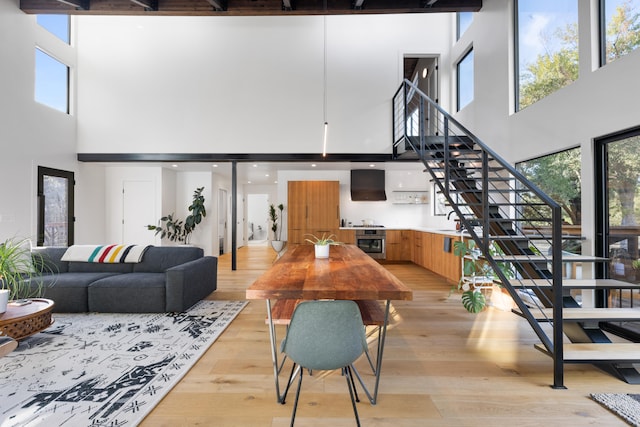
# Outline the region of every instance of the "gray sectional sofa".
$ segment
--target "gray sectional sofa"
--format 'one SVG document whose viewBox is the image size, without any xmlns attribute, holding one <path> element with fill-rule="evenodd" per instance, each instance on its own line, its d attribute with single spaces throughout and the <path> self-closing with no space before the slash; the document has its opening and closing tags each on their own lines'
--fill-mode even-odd
<svg viewBox="0 0 640 427">
<path fill-rule="evenodd" d="M 43 276 L 44 297 L 55 301 L 54 312 L 179 312 L 184 311 L 217 289 L 217 257 L 205 256 L 201 248 L 176 246 L 151 247 L 147 248 L 140 263 L 97 263 L 60 260 L 67 248 L 56 247 L 36 248 L 46 263 L 50 264 L 55 273 Z"/>
</svg>

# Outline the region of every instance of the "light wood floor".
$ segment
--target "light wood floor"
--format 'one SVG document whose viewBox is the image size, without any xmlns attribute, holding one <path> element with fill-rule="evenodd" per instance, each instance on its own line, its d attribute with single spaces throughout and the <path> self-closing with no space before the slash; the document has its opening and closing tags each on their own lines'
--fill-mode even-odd
<svg viewBox="0 0 640 427">
<path fill-rule="evenodd" d="M 640 392 L 640 386 L 629 385 L 589 365 L 569 365 L 565 371 L 566 390 L 552 389 L 552 364 L 550 359 L 533 348 L 538 341 L 523 320 L 507 311 L 491 308 L 478 315 L 468 314 L 462 307 L 457 295 L 449 296 L 450 286 L 439 276 L 412 264 L 390 264 L 385 267 L 414 290 L 414 300 L 394 303 L 395 313 L 387 338 L 378 403 L 372 407 L 365 398 L 357 405 L 363 426 L 572 426 L 623 426 L 627 424 L 589 398 L 590 392 Z M 163 400 L 143 422 L 141 426 L 289 426 L 293 397 L 283 406 L 276 402 L 265 315 L 265 303 L 251 300 L 248 305 L 187 375 Z M 305 376 L 295 426 L 355 426 L 345 381 L 338 373 L 321 373 Z M 244 299 L 245 290 L 272 262 L 275 254 L 270 248 L 251 246 L 238 250 L 237 271 L 231 271 L 229 254 L 220 257 L 218 288 L 209 298 L 221 300 Z M 373 379 L 359 360 L 360 372 Z"/>
</svg>

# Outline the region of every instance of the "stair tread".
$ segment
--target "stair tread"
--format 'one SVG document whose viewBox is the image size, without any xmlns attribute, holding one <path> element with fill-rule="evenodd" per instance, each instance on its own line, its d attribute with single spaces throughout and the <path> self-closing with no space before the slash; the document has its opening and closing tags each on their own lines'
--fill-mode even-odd
<svg viewBox="0 0 640 427">
<path fill-rule="evenodd" d="M 510 262 L 551 262 L 551 255 L 547 256 L 537 255 L 496 255 L 492 257 L 497 261 Z M 573 255 L 563 254 L 562 258 L 562 262 L 604 262 L 609 261 L 609 258 L 600 257 L 583 255 Z"/>
<path fill-rule="evenodd" d="M 567 343 L 563 345 L 563 358 L 565 362 L 584 362 L 588 363 L 593 362 L 640 362 L 640 343 Z M 542 344 L 535 344 L 534 347 L 546 354 L 550 354 Z"/>
<path fill-rule="evenodd" d="M 640 309 L 626 308 L 563 308 L 562 319 L 573 321 L 586 321 L 591 320 L 602 321 L 606 320 L 619 321 L 627 321 L 640 320 Z M 531 310 L 533 315 L 536 320 L 544 320 L 551 319 L 553 315 L 553 308 L 544 308 Z"/>
<path fill-rule="evenodd" d="M 640 288 L 640 284 L 634 284 L 613 279 L 563 279 L 563 288 L 589 289 L 592 288 L 620 288 L 629 289 Z M 528 279 L 523 279 L 511 284 L 517 287 L 521 286 L 526 288 L 539 287 L 551 287 L 550 283 L 543 279 L 538 279 L 534 280 Z"/>
</svg>

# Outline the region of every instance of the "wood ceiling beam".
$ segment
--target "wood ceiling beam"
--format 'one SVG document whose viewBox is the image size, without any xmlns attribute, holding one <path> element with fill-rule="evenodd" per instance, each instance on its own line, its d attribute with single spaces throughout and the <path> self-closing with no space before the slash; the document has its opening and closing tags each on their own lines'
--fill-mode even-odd
<svg viewBox="0 0 640 427">
<path fill-rule="evenodd" d="M 214 11 L 225 11 L 227 8 L 226 1 L 222 0 L 205 0 L 213 7 Z"/>
<path fill-rule="evenodd" d="M 135 2 L 131 0 L 20 0 L 20 9 L 26 13 L 33 14 L 116 15 L 145 15 L 154 1 L 158 3 L 153 15 L 180 16 L 246 16 L 279 15 L 333 15 L 366 14 L 425 13 L 452 12 L 478 12 L 482 7 L 482 0 L 329 0 L 325 1 L 313 0 L 139 0 Z M 141 4 L 147 5 L 140 9 Z"/>
<path fill-rule="evenodd" d="M 134 4 L 142 7 L 147 11 L 157 11 L 158 9 L 158 0 L 129 0 Z"/>
<path fill-rule="evenodd" d="M 89 10 L 90 8 L 90 0 L 56 0 L 60 3 L 69 6 L 73 7 L 78 10 Z"/>
</svg>

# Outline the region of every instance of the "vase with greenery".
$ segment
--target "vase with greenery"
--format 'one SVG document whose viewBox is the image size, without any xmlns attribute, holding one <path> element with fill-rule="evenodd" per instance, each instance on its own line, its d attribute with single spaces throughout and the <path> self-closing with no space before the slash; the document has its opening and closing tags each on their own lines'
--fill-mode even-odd
<svg viewBox="0 0 640 427">
<path fill-rule="evenodd" d="M 463 241 L 454 241 L 454 255 L 461 257 L 463 260 L 463 269 L 462 276 L 457 284 L 451 291 L 462 291 L 462 303 L 464 308 L 471 313 L 478 313 L 484 310 L 487 305 L 487 300 L 483 290 L 489 287 L 493 287 L 494 283 L 498 278 L 491 266 L 486 260 L 482 259 L 481 251 L 475 245 L 473 240 Z M 514 275 L 511 265 L 507 263 L 496 263 L 505 277 L 513 279 Z M 489 247 L 489 251 L 491 255 L 499 253 L 500 249 L 492 242 Z"/>
<path fill-rule="evenodd" d="M 15 238 L 9 238 L 0 244 L 0 293 L 2 293 L 2 302 L 5 298 L 9 301 L 41 297 L 43 293 L 43 286 L 41 278 L 43 274 L 53 273 L 51 265 L 44 260 L 41 254 L 31 251 L 31 242 L 29 239 Z M 0 307 L 0 313 L 6 311 L 6 304 Z"/>
<path fill-rule="evenodd" d="M 285 242 L 281 240 L 282 224 L 282 220 L 284 205 L 282 204 L 277 205 L 277 207 L 273 204 L 269 204 L 269 220 L 271 224 L 271 229 L 273 233 L 273 239 L 271 240 L 271 244 L 273 248 L 276 252 L 281 252 L 285 245 Z"/>
<path fill-rule="evenodd" d="M 201 223 L 202 219 L 206 216 L 205 199 L 202 193 L 205 187 L 200 187 L 194 191 L 192 203 L 188 208 L 190 214 L 183 220 L 174 217 L 173 213 L 161 217 L 157 225 L 147 225 L 148 230 L 154 230 L 156 235 L 160 234 L 160 238 L 166 238 L 174 242 L 189 244 L 191 236 L 197 225 Z"/>
<path fill-rule="evenodd" d="M 324 232 L 322 237 L 318 237 L 312 234 L 306 234 L 306 236 L 310 236 L 310 238 L 304 239 L 315 246 L 315 258 L 329 258 L 329 250 L 331 245 L 337 245 L 342 244 L 334 240 L 335 235 L 331 234 L 327 236 Z"/>
</svg>

